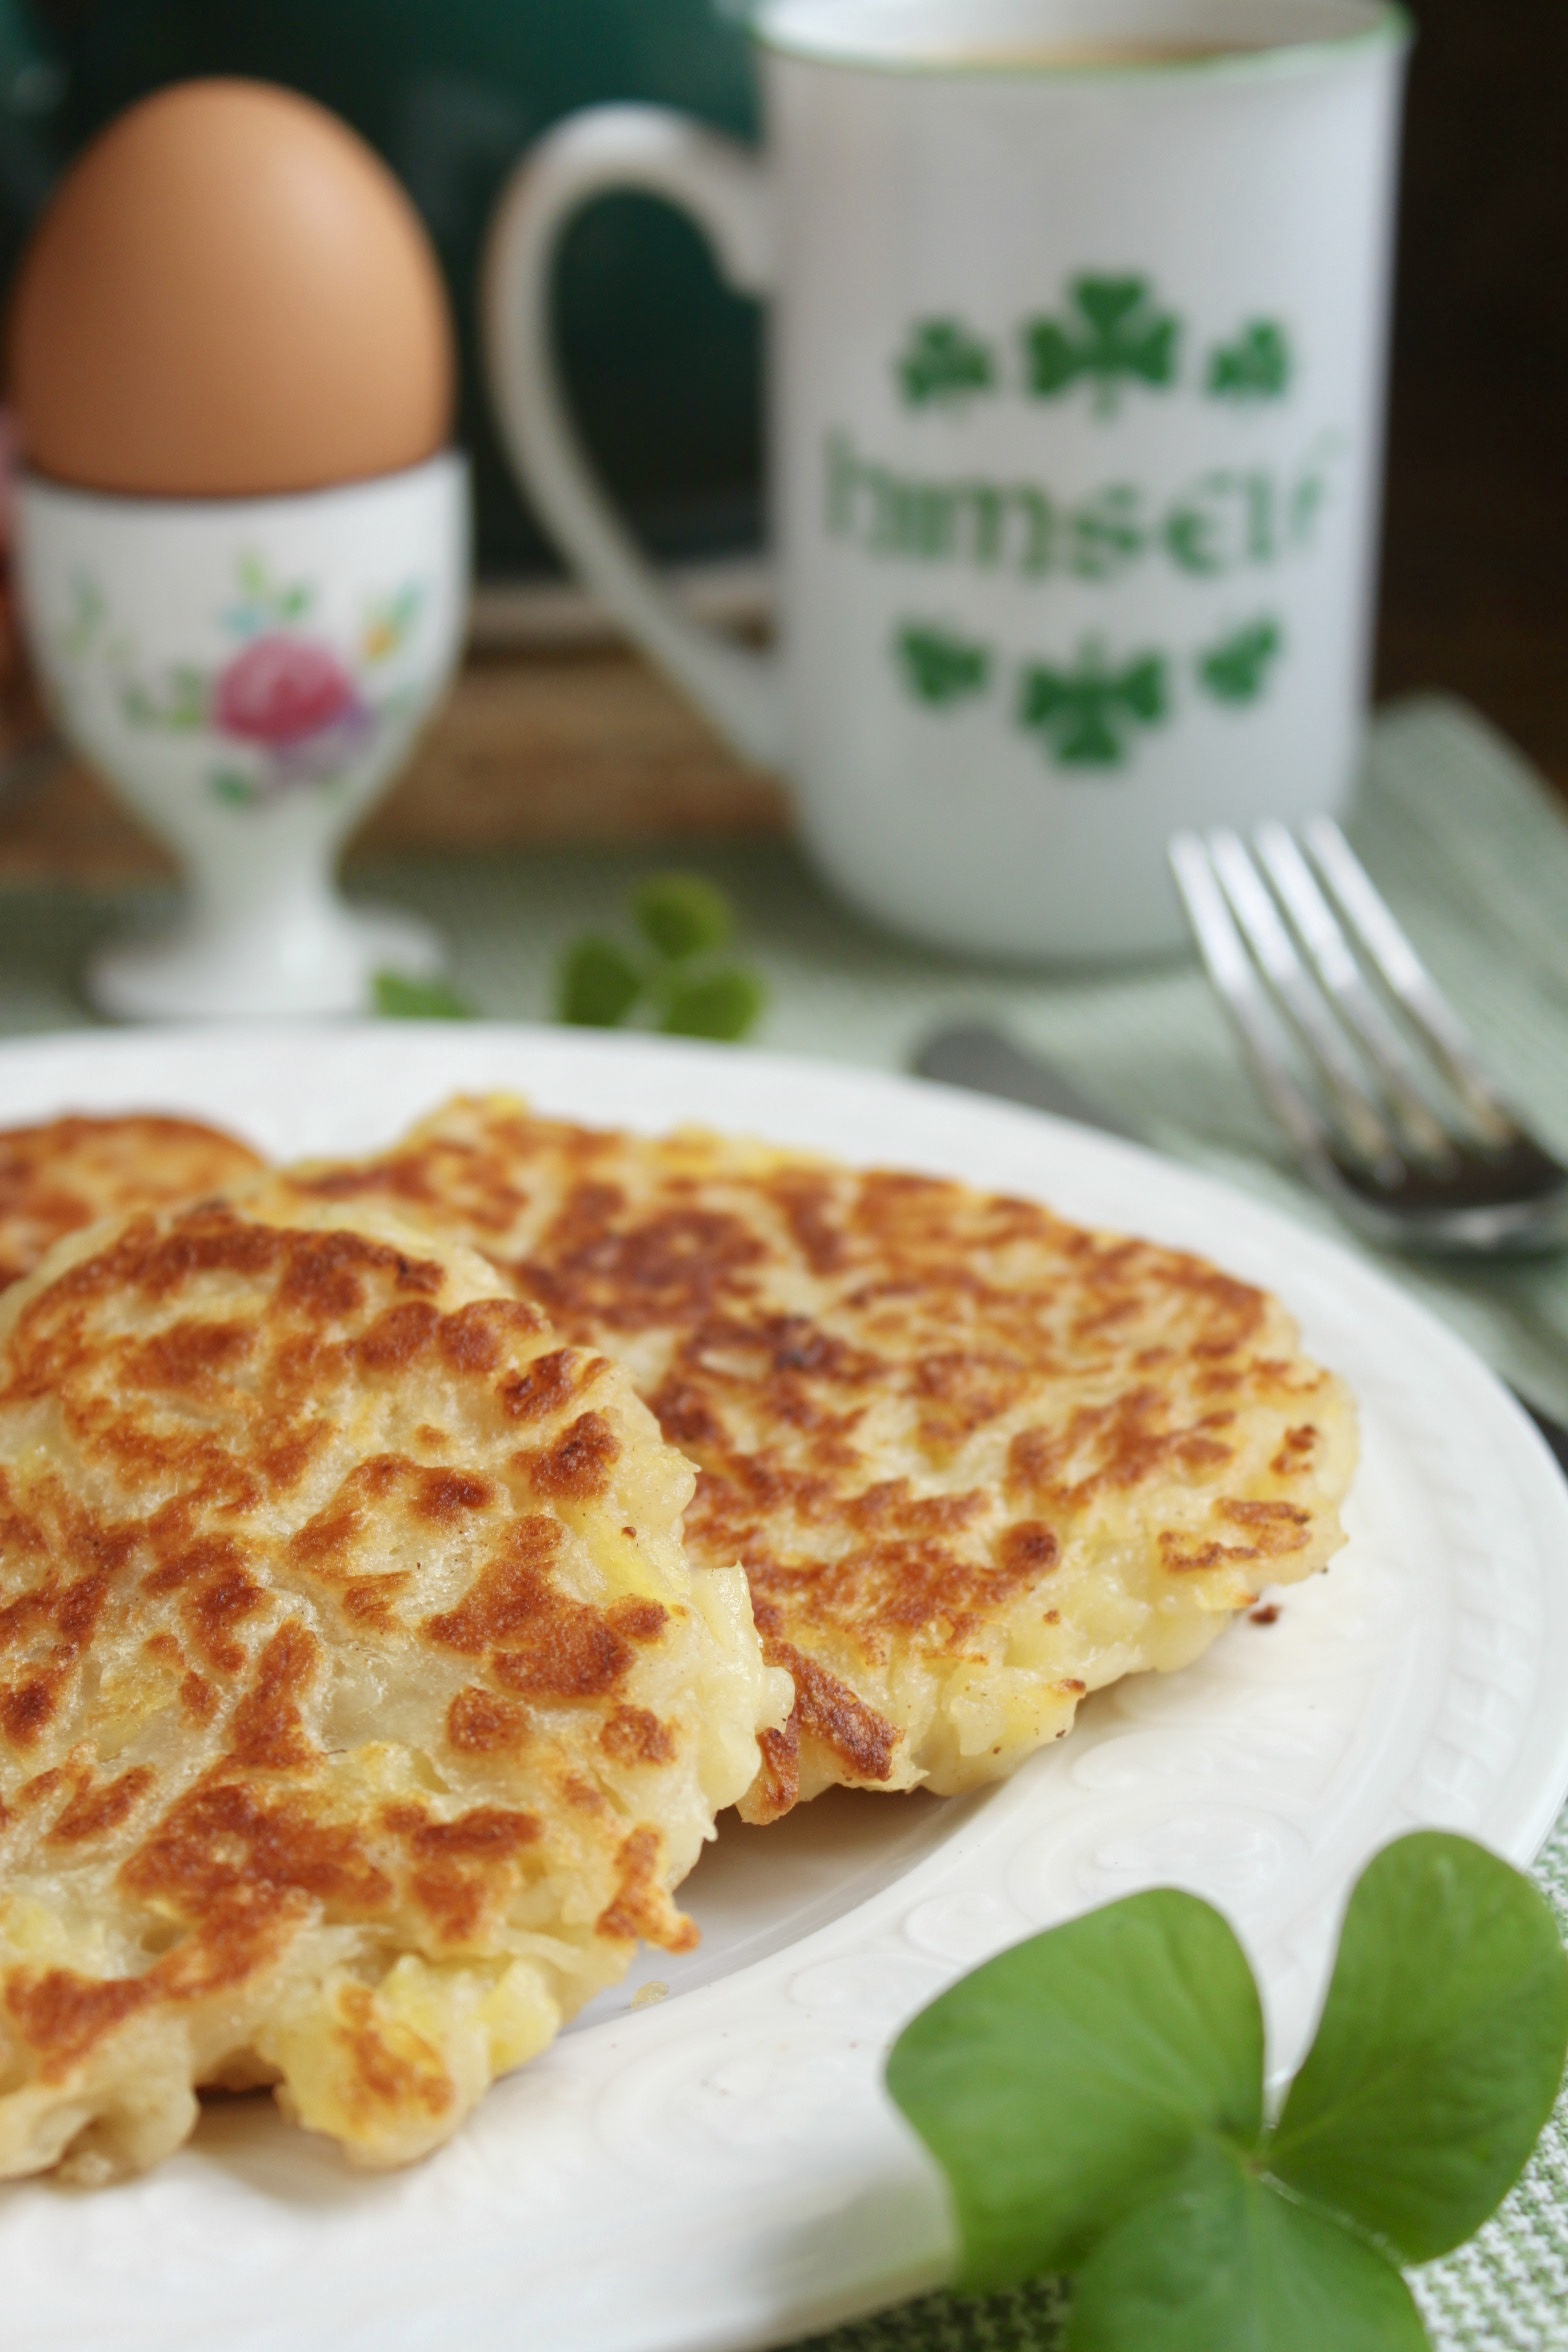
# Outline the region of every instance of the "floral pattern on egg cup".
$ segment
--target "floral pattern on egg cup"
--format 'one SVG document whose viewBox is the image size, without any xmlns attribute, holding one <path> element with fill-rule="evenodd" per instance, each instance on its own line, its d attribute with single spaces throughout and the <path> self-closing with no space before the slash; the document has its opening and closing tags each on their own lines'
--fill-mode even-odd
<svg viewBox="0 0 1568 2352">
<path fill-rule="evenodd" d="M 460 644 L 467 578 L 466 471 L 449 455 L 403 475 L 292 499 L 205 503 L 106 499 L 28 481 L 22 491 L 21 580 L 29 636 L 64 733 L 182 858 L 191 887 L 173 926 L 157 937 L 114 943 L 88 969 L 87 990 L 102 1011 L 129 1018 L 247 1018 L 366 1011 L 378 968 L 429 976 L 445 963 L 437 935 L 411 918 L 346 907 L 331 882 L 341 841 L 390 782 L 451 674 Z"/>
<path fill-rule="evenodd" d="M 339 784 L 373 745 L 380 728 L 407 714 L 409 687 L 378 691 L 383 673 L 412 636 L 425 596 L 417 579 L 370 602 L 352 666 L 329 641 L 307 630 L 318 591 L 310 582 L 275 583 L 263 558 L 247 553 L 236 564 L 240 598 L 222 616 L 236 649 L 218 670 L 180 667 L 160 686 L 129 676 L 119 684 L 124 714 L 131 725 L 174 730 L 204 729 L 217 738 L 224 756 L 212 767 L 210 790 L 223 805 L 240 810 L 262 807 L 283 792 Z M 99 584 L 85 579 L 78 586 L 80 617 L 71 635 L 77 656 L 91 651 L 109 614 Z M 105 641 L 112 662 L 116 641 Z"/>
</svg>

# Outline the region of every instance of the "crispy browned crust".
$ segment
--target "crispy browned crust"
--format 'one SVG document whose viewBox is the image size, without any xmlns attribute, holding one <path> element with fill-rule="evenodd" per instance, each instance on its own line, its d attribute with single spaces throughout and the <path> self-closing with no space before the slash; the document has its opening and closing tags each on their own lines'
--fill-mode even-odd
<svg viewBox="0 0 1568 2352">
<path fill-rule="evenodd" d="M 1034 1202 L 692 1134 L 654 1142 L 533 1118 L 518 1103 L 457 1101 L 377 1161 L 303 1171 L 292 1180 L 318 1200 L 383 1202 L 481 1248 L 573 1341 L 614 1351 L 701 1477 L 685 1530 L 696 1561 L 744 1563 L 767 1656 L 793 1673 L 798 1704 L 788 1725 L 763 1739 L 764 1769 L 743 1810 L 770 1819 L 833 1779 L 870 1787 L 964 1786 L 1064 1730 L 1084 1689 L 1138 1664 L 1179 1664 L 1262 1584 L 1319 1568 L 1340 1539 L 1336 1512 L 1354 1461 L 1353 1420 L 1342 1385 L 1302 1357 L 1291 1321 L 1272 1298 L 1191 1256 L 1068 1224 Z M 1014 1668 L 1033 1668 L 1032 1721 L 957 1755 L 910 1679 L 925 1677 L 978 1723 L 987 1675 L 1001 1691 Z"/>
<path fill-rule="evenodd" d="M 216 1193 L 259 1171 L 265 1162 L 246 1145 L 215 1128 L 184 1119 L 149 1113 L 98 1116 L 70 1115 L 36 1126 L 0 1131 L 0 1288 L 30 1273 L 56 1241 L 103 1218 Z"/>
<path fill-rule="evenodd" d="M 396 2161 L 443 2137 L 496 2068 L 529 2054 L 571 2008 L 621 1972 L 637 1936 L 682 1951 L 694 1937 L 669 1895 L 713 1819 L 750 1777 L 765 1678 L 736 1577 L 731 1651 L 691 1607 L 677 1531 L 691 1476 L 603 1356 L 559 1343 L 542 1313 L 467 1254 L 337 1219 L 281 1223 L 210 1203 L 141 1217 L 70 1243 L 0 1307 L 0 2175 L 54 2161 L 87 2115 L 107 2117 L 104 2164 L 132 2166 L 182 2136 L 178 2106 L 119 2084 L 113 2050 L 138 2029 L 177 2047 L 180 2097 L 194 2081 L 284 2078 L 294 2107 L 374 2161 Z M 729 1695 L 728 1762 L 699 1687 L 711 1658 Z M 399 1955 L 418 1956 L 423 1989 L 409 2009 Z M 446 2027 L 482 2054 L 448 2062 Z"/>
</svg>

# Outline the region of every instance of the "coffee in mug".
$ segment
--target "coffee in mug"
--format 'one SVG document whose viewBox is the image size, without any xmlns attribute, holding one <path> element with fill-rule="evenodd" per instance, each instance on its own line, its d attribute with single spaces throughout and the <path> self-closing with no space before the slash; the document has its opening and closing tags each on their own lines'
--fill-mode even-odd
<svg viewBox="0 0 1568 2352">
<path fill-rule="evenodd" d="M 1167 949 L 1183 936 L 1164 846 L 1175 829 L 1337 810 L 1355 783 L 1364 737 L 1380 472 L 1394 169 L 1407 23 L 1374 0 L 950 0 L 771 0 L 758 17 L 768 132 L 761 156 L 658 108 L 600 108 L 560 125 L 523 162 L 500 206 L 485 272 L 488 369 L 502 428 L 527 490 L 585 581 L 739 749 L 790 778 L 809 850 L 843 894 L 876 917 L 944 947 L 1034 959 L 1114 958 Z M 688 622 L 607 506 L 572 428 L 550 341 L 551 257 L 564 224 L 593 195 L 628 186 L 663 195 L 702 223 L 731 282 L 773 300 L 768 388 L 780 644 L 760 655 Z"/>
</svg>

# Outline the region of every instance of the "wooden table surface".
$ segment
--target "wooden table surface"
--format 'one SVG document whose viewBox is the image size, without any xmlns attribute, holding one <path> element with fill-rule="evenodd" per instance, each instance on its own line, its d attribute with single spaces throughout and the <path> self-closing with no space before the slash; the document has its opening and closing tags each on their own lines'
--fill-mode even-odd
<svg viewBox="0 0 1568 2352">
<path fill-rule="evenodd" d="M 405 774 L 370 816 L 353 847 L 369 853 L 473 852 L 538 845 L 780 830 L 788 820 L 780 787 L 736 762 L 675 693 L 633 653 L 601 645 L 471 658 Z M 171 870 L 170 862 L 117 799 L 77 762 L 63 765 L 18 805 L 0 809 L 0 882 L 79 882 L 102 885 L 151 878 Z"/>
<path fill-rule="evenodd" d="M 600 643 L 474 655 L 401 781 L 371 815 L 353 847 L 368 854 L 473 853 L 549 844 L 628 841 L 779 831 L 789 823 L 785 797 L 777 783 L 736 761 L 680 698 L 636 654 Z M 1382 682 L 1392 689 L 1444 687 L 1467 696 L 1539 761 L 1568 794 L 1568 692 L 1558 631 L 1525 632 L 1503 620 L 1490 635 L 1471 624 L 1450 642 L 1431 630 L 1384 637 Z M 63 882 L 110 885 L 167 874 L 171 864 L 125 809 L 81 765 L 64 764 L 24 801 L 0 811 L 0 884 Z"/>
</svg>

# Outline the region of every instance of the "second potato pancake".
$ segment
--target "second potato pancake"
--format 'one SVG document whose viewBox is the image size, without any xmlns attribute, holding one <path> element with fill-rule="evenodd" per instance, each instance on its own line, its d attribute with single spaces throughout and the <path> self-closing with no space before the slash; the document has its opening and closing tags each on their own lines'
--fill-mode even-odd
<svg viewBox="0 0 1568 2352">
<path fill-rule="evenodd" d="M 574 1341 L 613 1353 L 701 1477 L 685 1526 L 693 1563 L 745 1565 L 767 1657 L 793 1674 L 797 1704 L 740 1810 L 763 1822 L 834 1784 L 956 1793 L 1001 1776 L 1069 1727 L 1082 1695 L 1139 1669 L 1182 1667 L 1264 1586 L 1320 1570 L 1342 1539 L 1338 1514 L 1355 1463 L 1354 1411 L 1342 1383 L 1306 1358 L 1279 1302 L 1185 1254 L 1067 1224 L 1035 1203 L 696 1133 L 654 1141 L 535 1118 L 511 1099 L 454 1101 L 378 1160 L 296 1171 L 284 1184 L 318 1200 L 379 1202 L 481 1250 Z"/>
<path fill-rule="evenodd" d="M 243 1180 L 266 1164 L 251 1148 L 221 1130 L 182 1117 L 133 1112 L 96 1115 L 71 1114 L 37 1125 L 0 1131 L 0 1288 L 28 1274 L 57 1240 L 103 1218 L 211 1194 Z"/>
</svg>

